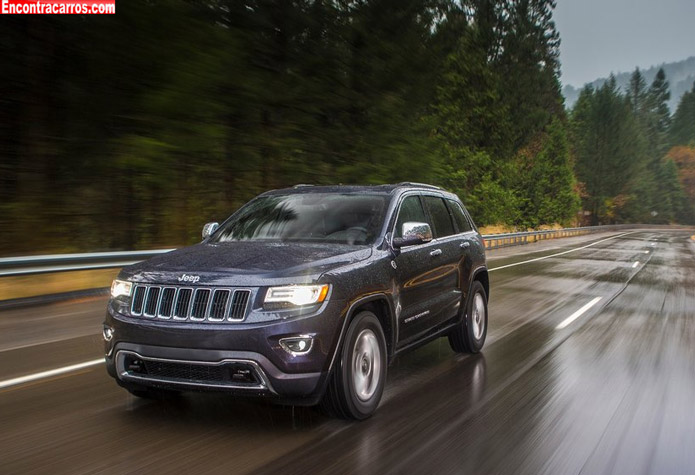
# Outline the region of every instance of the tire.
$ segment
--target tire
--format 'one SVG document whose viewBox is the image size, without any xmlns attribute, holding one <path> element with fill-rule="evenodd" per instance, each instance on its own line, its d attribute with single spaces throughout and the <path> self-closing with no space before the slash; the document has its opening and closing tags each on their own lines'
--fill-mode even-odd
<svg viewBox="0 0 695 475">
<path fill-rule="evenodd" d="M 329 377 L 328 386 L 320 404 L 322 410 L 332 416 L 345 419 L 364 420 L 374 413 L 382 396 L 386 378 L 387 364 L 386 341 L 380 322 L 372 312 L 364 311 L 356 315 L 350 323 L 333 371 Z"/>
<path fill-rule="evenodd" d="M 452 330 L 448 337 L 451 348 L 458 353 L 479 353 L 483 346 L 486 338 L 488 323 L 488 315 L 487 296 L 483 286 L 479 281 L 473 281 L 468 299 L 466 303 L 466 312 L 460 324 Z"/>
</svg>

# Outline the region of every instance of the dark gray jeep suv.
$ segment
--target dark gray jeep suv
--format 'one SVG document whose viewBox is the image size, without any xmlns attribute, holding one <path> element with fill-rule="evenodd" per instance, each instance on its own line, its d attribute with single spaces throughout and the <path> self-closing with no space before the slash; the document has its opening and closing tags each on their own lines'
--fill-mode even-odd
<svg viewBox="0 0 695 475">
<path fill-rule="evenodd" d="M 374 413 L 383 392 L 388 364 L 400 353 L 445 335 L 456 352 L 480 352 L 486 338 L 489 285 L 483 241 L 465 208 L 455 195 L 429 185 L 405 183 L 379 186 L 299 186 L 264 193 L 243 206 L 221 225 L 210 223 L 204 227 L 202 243 L 171 252 L 123 269 L 113 284 L 104 327 L 107 370 L 119 384 L 137 396 L 149 397 L 189 390 L 223 390 L 239 395 L 268 396 L 289 404 L 320 405 L 328 412 L 340 417 L 363 419 Z"/>
</svg>

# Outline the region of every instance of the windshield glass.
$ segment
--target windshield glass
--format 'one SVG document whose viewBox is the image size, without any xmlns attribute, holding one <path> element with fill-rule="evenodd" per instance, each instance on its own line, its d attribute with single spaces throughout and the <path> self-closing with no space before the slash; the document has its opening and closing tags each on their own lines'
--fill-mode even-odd
<svg viewBox="0 0 695 475">
<path fill-rule="evenodd" d="M 381 229 L 387 204 L 387 197 L 378 195 L 360 195 L 329 193 L 312 193 L 261 197 L 245 205 L 230 222 L 224 223 L 212 237 L 210 242 L 221 242 L 251 240 L 269 240 L 327 242 L 354 245 L 372 244 L 376 239 Z"/>
</svg>

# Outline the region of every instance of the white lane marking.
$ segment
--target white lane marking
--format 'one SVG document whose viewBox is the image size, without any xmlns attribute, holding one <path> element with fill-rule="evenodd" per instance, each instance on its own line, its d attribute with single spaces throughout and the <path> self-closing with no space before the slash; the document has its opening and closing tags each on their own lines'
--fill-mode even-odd
<svg viewBox="0 0 695 475">
<path fill-rule="evenodd" d="M 13 386 L 42 379 L 82 369 L 104 363 L 105 361 L 103 358 L 93 360 L 81 363 L 33 374 L 28 375 L 3 381 L 0 381 L 0 389 L 2 389 Z"/>
<path fill-rule="evenodd" d="M 639 261 L 636 261 L 632 266 L 632 268 L 636 268 L 639 264 Z"/>
<path fill-rule="evenodd" d="M 562 329 L 566 327 L 578 318 L 592 307 L 602 299 L 602 297 L 596 297 L 591 301 L 578 310 L 570 316 L 561 322 L 555 329 Z"/>
<path fill-rule="evenodd" d="M 607 238 L 587 245 L 554 254 L 511 264 L 501 266 L 494 268 L 488 269 L 488 272 L 490 272 L 507 268 L 521 265 L 563 255 L 588 248 L 604 242 L 637 232 L 637 231 L 625 233 Z"/>
</svg>

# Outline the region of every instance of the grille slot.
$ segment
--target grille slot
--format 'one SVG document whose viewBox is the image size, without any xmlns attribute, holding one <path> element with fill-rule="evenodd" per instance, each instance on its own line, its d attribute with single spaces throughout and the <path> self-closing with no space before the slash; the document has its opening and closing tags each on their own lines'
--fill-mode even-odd
<svg viewBox="0 0 695 475">
<path fill-rule="evenodd" d="M 242 320 L 245 318 L 249 300 L 251 292 L 248 290 L 235 290 L 231 306 L 229 320 Z"/>
<path fill-rule="evenodd" d="M 183 320 L 187 320 L 190 306 L 190 302 L 193 290 L 189 288 L 182 288 L 179 289 L 176 301 L 174 313 L 174 319 Z"/>
<path fill-rule="evenodd" d="M 136 286 L 133 296 L 132 308 L 131 311 L 133 315 L 141 315 L 143 310 L 144 300 L 147 288 L 143 286 Z"/>
<path fill-rule="evenodd" d="M 159 299 L 161 288 L 153 286 L 148 289 L 146 296 L 143 314 L 145 317 L 149 317 L 151 318 L 156 316 L 159 303 Z"/>
<path fill-rule="evenodd" d="M 173 312 L 175 300 L 176 292 L 176 288 L 172 287 L 167 287 L 162 290 L 161 300 L 159 308 L 158 317 L 167 319 L 171 317 Z"/>
<path fill-rule="evenodd" d="M 243 321 L 247 314 L 252 290 L 246 289 L 212 288 L 198 288 L 150 285 L 141 285 L 135 285 L 131 306 L 131 315 L 170 320 L 204 322 Z"/>
<path fill-rule="evenodd" d="M 223 321 L 225 317 L 228 302 L 231 291 L 226 289 L 216 289 L 212 298 L 212 302 L 209 315 L 209 320 L 214 321 Z"/>
<path fill-rule="evenodd" d="M 191 312 L 190 319 L 196 321 L 202 321 L 207 317 L 208 301 L 211 293 L 209 289 L 197 289 L 194 294 L 193 302 Z"/>
</svg>

